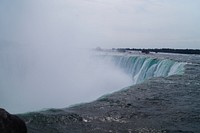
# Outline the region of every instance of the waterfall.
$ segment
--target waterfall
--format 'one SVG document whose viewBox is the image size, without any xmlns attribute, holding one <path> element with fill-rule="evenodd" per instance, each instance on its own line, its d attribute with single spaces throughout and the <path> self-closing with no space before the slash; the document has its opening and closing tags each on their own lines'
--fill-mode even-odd
<svg viewBox="0 0 200 133">
<path fill-rule="evenodd" d="M 184 70 L 184 65 L 187 64 L 182 62 L 178 62 L 168 59 L 163 59 L 163 60 L 156 58 L 140 56 L 127 56 L 113 55 L 108 58 L 117 66 L 123 69 L 123 71 L 132 77 L 134 85 L 135 84 L 140 83 L 147 79 L 154 77 L 166 77 L 171 75 L 182 74 L 183 74 Z M 109 56 L 103 56 L 107 58 Z"/>
</svg>

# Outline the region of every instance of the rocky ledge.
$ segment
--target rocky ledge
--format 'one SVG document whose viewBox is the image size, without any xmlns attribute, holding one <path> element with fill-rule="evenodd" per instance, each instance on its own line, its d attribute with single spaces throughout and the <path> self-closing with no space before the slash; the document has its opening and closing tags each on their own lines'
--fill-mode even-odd
<svg viewBox="0 0 200 133">
<path fill-rule="evenodd" d="M 27 129 L 24 121 L 19 118 L 18 116 L 10 114 L 5 110 L 1 108 L 0 109 L 0 133 L 27 133 Z"/>
</svg>

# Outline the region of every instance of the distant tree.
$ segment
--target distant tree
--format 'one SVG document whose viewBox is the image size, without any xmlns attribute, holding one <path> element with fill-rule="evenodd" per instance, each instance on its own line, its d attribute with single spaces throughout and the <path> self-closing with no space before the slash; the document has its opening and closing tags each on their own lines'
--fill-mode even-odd
<svg viewBox="0 0 200 133">
<path fill-rule="evenodd" d="M 151 52 L 149 50 L 145 49 L 144 49 L 140 51 L 143 53 L 148 54 Z"/>
</svg>

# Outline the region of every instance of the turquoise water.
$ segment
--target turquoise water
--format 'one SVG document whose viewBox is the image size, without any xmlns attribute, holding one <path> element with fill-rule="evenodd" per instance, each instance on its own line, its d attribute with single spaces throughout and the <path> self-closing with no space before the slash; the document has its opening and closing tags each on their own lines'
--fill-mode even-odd
<svg viewBox="0 0 200 133">
<path fill-rule="evenodd" d="M 184 73 L 184 65 L 187 63 L 182 62 L 178 62 L 168 59 L 160 60 L 162 59 L 148 57 L 132 56 L 127 56 L 113 55 L 103 57 L 106 58 L 111 58 L 115 65 L 121 68 L 126 73 L 132 77 L 133 83 L 134 84 L 140 83 L 147 79 L 154 77 L 166 77 L 171 75 L 175 75 L 179 74 L 179 75 Z"/>
</svg>

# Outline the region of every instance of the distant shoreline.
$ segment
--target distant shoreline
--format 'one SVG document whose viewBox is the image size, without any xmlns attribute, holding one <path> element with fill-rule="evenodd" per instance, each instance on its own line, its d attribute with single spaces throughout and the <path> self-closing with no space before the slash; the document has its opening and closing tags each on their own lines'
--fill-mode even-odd
<svg viewBox="0 0 200 133">
<path fill-rule="evenodd" d="M 176 49 L 166 48 L 156 49 L 158 48 L 153 49 L 149 49 L 133 48 L 112 48 L 113 51 L 124 52 L 139 51 L 143 53 L 148 54 L 151 52 L 160 53 L 168 53 L 183 54 L 195 54 L 200 55 L 200 49 Z"/>
</svg>

